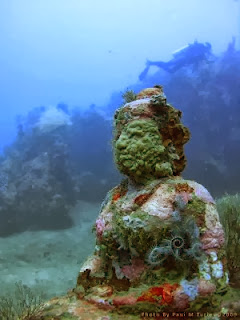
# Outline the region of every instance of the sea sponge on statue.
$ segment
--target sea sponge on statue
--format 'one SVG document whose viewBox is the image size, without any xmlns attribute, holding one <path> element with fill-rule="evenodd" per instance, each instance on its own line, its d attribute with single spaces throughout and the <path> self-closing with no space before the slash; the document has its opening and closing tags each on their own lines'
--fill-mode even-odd
<svg viewBox="0 0 240 320">
<path fill-rule="evenodd" d="M 78 278 L 76 292 L 81 299 L 85 299 L 102 307 L 120 312 L 136 313 L 150 311 L 202 311 L 211 312 L 220 311 L 221 300 L 228 288 L 228 279 L 224 247 L 224 234 L 213 199 L 207 190 L 196 182 L 183 179 L 180 175 L 186 164 L 183 147 L 190 137 L 189 131 L 181 122 L 181 112 L 168 103 L 160 85 L 142 91 L 137 95 L 137 99 L 126 104 L 115 112 L 115 130 L 113 143 L 115 161 L 119 171 L 128 177 L 107 194 L 96 223 L 96 242 L 95 251 L 82 266 Z"/>
<path fill-rule="evenodd" d="M 138 100 L 128 103 L 115 113 L 115 135 L 114 139 L 115 161 L 121 173 L 125 174 L 133 181 L 140 183 L 146 183 L 152 180 L 167 176 L 178 175 L 183 171 L 186 161 L 183 151 L 183 145 L 189 140 L 190 134 L 188 129 L 180 122 L 181 116 L 181 112 L 170 105 L 166 103 L 166 98 L 162 91 L 161 87 L 146 89 L 140 92 L 137 96 Z"/>
</svg>

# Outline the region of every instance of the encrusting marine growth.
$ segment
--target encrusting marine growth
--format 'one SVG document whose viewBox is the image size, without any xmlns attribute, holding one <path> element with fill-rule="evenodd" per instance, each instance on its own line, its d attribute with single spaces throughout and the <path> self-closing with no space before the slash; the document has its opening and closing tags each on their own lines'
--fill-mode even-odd
<svg viewBox="0 0 240 320">
<path fill-rule="evenodd" d="M 96 239 L 95 251 L 82 266 L 77 281 L 77 286 L 74 291 L 78 298 L 113 312 L 135 314 L 145 311 L 198 311 L 213 312 L 221 310 L 221 302 L 228 289 L 227 263 L 224 248 L 224 234 L 213 198 L 203 186 L 193 181 L 183 179 L 180 175 L 187 163 L 183 147 L 190 137 L 189 131 L 181 122 L 181 112 L 168 103 L 160 85 L 140 91 L 135 100 L 127 103 L 115 112 L 115 129 L 113 142 L 115 162 L 120 172 L 127 177 L 121 184 L 110 191 L 102 205 L 100 213 L 95 225 Z"/>
</svg>

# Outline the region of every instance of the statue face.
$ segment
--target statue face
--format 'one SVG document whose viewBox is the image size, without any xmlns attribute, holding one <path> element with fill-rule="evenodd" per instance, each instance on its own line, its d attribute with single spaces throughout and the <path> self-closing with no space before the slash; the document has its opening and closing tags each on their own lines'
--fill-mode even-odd
<svg viewBox="0 0 240 320">
<path fill-rule="evenodd" d="M 166 103 L 166 97 L 162 94 L 149 97 L 141 96 L 141 99 L 133 101 L 118 109 L 115 115 L 115 135 L 113 143 L 115 159 L 116 164 L 121 172 L 137 183 L 145 183 L 151 180 L 174 175 L 179 175 L 184 168 L 186 160 L 183 151 L 183 144 L 187 142 L 190 136 L 188 129 L 181 124 L 180 120 L 181 116 L 181 112 L 170 105 Z"/>
<path fill-rule="evenodd" d="M 124 126 L 120 135 L 114 142 L 115 160 L 120 171 L 137 182 L 144 182 L 148 180 L 156 179 L 162 177 L 168 176 L 173 174 L 171 165 L 168 161 L 168 154 L 167 150 L 164 146 L 162 137 L 158 129 L 158 127 L 155 121 L 151 119 L 140 119 L 138 120 L 134 120 L 128 123 Z"/>
</svg>

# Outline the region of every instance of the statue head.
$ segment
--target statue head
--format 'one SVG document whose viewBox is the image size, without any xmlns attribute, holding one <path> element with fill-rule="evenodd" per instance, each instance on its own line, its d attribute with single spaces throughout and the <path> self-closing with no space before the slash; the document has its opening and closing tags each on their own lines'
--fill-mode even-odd
<svg viewBox="0 0 240 320">
<path fill-rule="evenodd" d="M 133 182 L 143 184 L 147 183 L 155 179 L 171 176 L 179 175 L 183 170 L 186 164 L 186 159 L 183 150 L 183 145 L 189 140 L 190 134 L 189 130 L 181 123 L 181 112 L 169 104 L 167 102 L 161 86 L 156 86 L 153 88 L 148 88 L 143 90 L 137 95 L 135 100 L 126 104 L 115 112 L 115 133 L 113 142 L 115 161 L 117 166 L 121 173 L 128 176 Z"/>
</svg>

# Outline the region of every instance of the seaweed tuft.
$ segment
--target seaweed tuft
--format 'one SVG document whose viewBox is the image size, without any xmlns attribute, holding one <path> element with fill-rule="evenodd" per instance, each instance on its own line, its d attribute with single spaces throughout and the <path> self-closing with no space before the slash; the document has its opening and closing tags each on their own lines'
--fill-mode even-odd
<svg viewBox="0 0 240 320">
<path fill-rule="evenodd" d="M 124 99 L 124 104 L 131 102 L 137 99 L 137 97 L 136 93 L 132 90 L 127 89 L 122 95 L 123 101 Z"/>
<path fill-rule="evenodd" d="M 235 195 L 226 195 L 221 198 L 217 200 L 217 206 L 219 214 L 220 219 L 224 229 L 225 235 L 226 250 L 228 265 L 230 283 L 231 287 L 240 288 L 240 193 Z"/>
<path fill-rule="evenodd" d="M 41 310 L 42 310 L 43 298 L 41 294 L 39 295 L 31 290 L 32 289 L 25 285 L 20 281 L 15 283 L 15 289 L 13 294 L 8 294 L 0 297 L 0 320 L 37 320 Z"/>
</svg>

